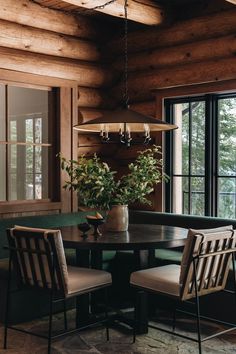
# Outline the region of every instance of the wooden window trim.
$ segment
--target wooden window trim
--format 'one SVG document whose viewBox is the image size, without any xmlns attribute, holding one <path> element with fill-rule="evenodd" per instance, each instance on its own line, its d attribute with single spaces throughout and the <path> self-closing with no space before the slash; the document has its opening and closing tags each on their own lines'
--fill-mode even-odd
<svg viewBox="0 0 236 354">
<path fill-rule="evenodd" d="M 77 123 L 77 83 L 74 81 L 26 73 L 2 69 L 0 69 L 0 83 L 24 87 L 42 89 L 50 91 L 56 90 L 56 102 L 54 102 L 56 107 L 57 127 L 50 127 L 55 129 L 56 134 L 53 134 L 52 139 L 52 143 L 55 147 L 53 154 L 61 151 L 66 158 L 73 159 L 77 157 L 77 135 L 73 130 L 73 125 Z M 60 212 L 68 212 L 77 211 L 77 202 L 75 194 L 69 191 L 65 191 L 62 187 L 64 177 L 59 165 L 59 161 L 53 167 L 53 182 L 50 184 L 57 184 L 51 199 L 12 201 L 0 201 L 0 218 L 5 216 L 4 214 L 32 212 L 51 211 L 56 210 Z M 68 112 L 70 116 L 68 119 Z M 67 94 L 65 97 L 65 91 Z"/>
</svg>

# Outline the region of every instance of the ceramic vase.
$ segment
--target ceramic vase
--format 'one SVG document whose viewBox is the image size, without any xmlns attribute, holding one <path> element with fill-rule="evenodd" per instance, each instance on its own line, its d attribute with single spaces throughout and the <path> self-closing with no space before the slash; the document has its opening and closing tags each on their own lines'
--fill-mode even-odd
<svg viewBox="0 0 236 354">
<path fill-rule="evenodd" d="M 106 228 L 109 231 L 115 231 L 120 232 L 127 231 L 128 229 L 129 220 L 128 209 L 128 205 L 114 205 L 109 212 L 107 217 Z"/>
</svg>

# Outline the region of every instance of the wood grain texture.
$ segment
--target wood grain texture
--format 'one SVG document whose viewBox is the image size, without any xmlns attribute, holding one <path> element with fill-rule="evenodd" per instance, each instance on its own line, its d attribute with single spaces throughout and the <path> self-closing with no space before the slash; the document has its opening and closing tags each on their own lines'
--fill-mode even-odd
<svg viewBox="0 0 236 354">
<path fill-rule="evenodd" d="M 101 116 L 103 113 L 108 112 L 110 111 L 106 110 L 102 110 L 89 108 L 80 108 L 79 106 L 78 111 L 78 121 L 79 123 L 86 122 L 92 119 L 94 119 Z M 111 114 L 112 116 L 112 112 L 111 110 Z"/>
<path fill-rule="evenodd" d="M 236 10 L 232 10 L 224 11 L 205 16 L 195 18 L 188 20 L 178 22 L 167 28 L 159 29 L 155 27 L 148 29 L 143 29 L 129 34 L 128 42 L 129 52 L 136 52 L 144 50 L 149 50 L 155 48 L 168 47 L 175 46 L 179 44 L 190 43 L 200 40 L 218 37 L 230 34 L 234 34 L 236 30 Z M 109 43 L 109 49 L 115 54 L 119 54 L 123 47 L 123 42 L 121 38 L 117 38 Z"/>
<path fill-rule="evenodd" d="M 166 88 L 180 86 L 184 86 L 202 83 L 223 81 L 224 80 L 231 80 L 236 78 L 236 62 L 235 58 L 227 58 L 225 59 L 221 59 L 201 62 L 196 64 L 194 63 L 164 69 L 144 71 L 130 74 L 129 78 L 130 96 L 131 102 L 147 100 L 152 98 L 151 90 L 159 88 Z M 114 95 L 120 96 L 121 86 L 119 86 L 114 89 Z"/>
<path fill-rule="evenodd" d="M 89 88 L 82 87 L 78 87 L 78 107 L 97 108 L 104 108 L 109 109 L 114 107 L 115 105 L 115 101 L 109 94 L 106 90 Z"/>
<path fill-rule="evenodd" d="M 3 20 L 0 20 L 0 46 L 17 49 L 25 51 L 50 55 L 88 61 L 99 61 L 102 57 L 97 45 L 90 41 L 87 41 L 63 34 L 59 34 L 49 31 L 18 24 Z"/>
<path fill-rule="evenodd" d="M 15 217 L 12 215 L 18 216 L 22 216 L 18 214 L 29 212 L 31 213 L 48 212 L 48 214 L 50 210 L 56 213 L 56 210 L 58 210 L 62 207 L 60 202 L 40 201 L 16 201 L 12 202 L 8 202 L 7 204 L 3 202 L 0 203 L 0 218 L 4 217 L 10 217 L 8 216 Z"/>
<path fill-rule="evenodd" d="M 0 68 L 0 74 L 1 80 L 2 82 L 20 84 L 24 86 L 32 85 L 33 82 L 35 86 L 36 85 L 42 87 L 42 88 L 49 85 L 49 86 L 60 87 L 72 87 L 76 85 L 76 82 L 72 80 L 55 78 L 43 75 L 43 76 L 28 73 L 9 70 L 3 69 Z"/>
<path fill-rule="evenodd" d="M 128 18 L 129 20 L 148 25 L 158 25 L 162 23 L 164 18 L 164 9 L 153 0 L 128 0 Z M 108 15 L 109 15 L 121 18 L 124 17 L 124 0 L 117 0 L 109 5 L 102 8 L 94 10 Z M 64 3 L 76 6 L 87 9 L 93 9 L 97 6 L 103 5 L 105 0 L 61 0 L 62 5 Z M 36 0 L 39 2 L 41 0 Z M 49 2 L 46 3 L 50 4 Z"/>
<path fill-rule="evenodd" d="M 73 158 L 72 141 L 72 117 L 73 115 L 71 103 L 72 101 L 72 92 L 70 88 L 61 88 L 60 93 L 60 122 L 61 120 L 60 127 L 60 152 L 62 156 L 69 160 Z M 71 212 L 72 200 L 73 196 L 72 191 L 66 190 L 62 187 L 68 178 L 66 171 L 60 170 L 60 179 L 61 183 L 60 190 L 60 198 L 62 205 L 62 212 L 66 213 L 67 212 Z"/>
<path fill-rule="evenodd" d="M 70 59 L 61 58 L 38 54 L 28 53 L 27 57 L 23 51 L 7 48 L 0 47 L 0 67 L 6 69 L 19 71 L 34 74 L 72 80 L 76 81 L 78 85 L 90 87 L 108 86 L 112 82 L 113 74 L 107 69 L 98 65 L 80 62 Z"/>
<path fill-rule="evenodd" d="M 140 113 L 142 113 L 150 116 L 155 117 L 156 109 L 156 103 L 154 97 L 152 100 L 148 101 L 133 103 L 130 105 L 131 109 Z"/>
<path fill-rule="evenodd" d="M 236 0 L 225 0 L 231 3 L 236 5 Z"/>
<path fill-rule="evenodd" d="M 129 56 L 129 72 L 158 68 L 177 65 L 210 60 L 213 59 L 231 57 L 235 57 L 236 49 L 236 34 L 195 42 L 180 45 L 164 48 L 160 48 L 152 50 L 148 50 L 133 54 Z M 123 70 L 123 60 L 121 59 L 112 65 L 118 70 Z"/>
<path fill-rule="evenodd" d="M 59 33 L 62 33 L 81 38 L 87 38 L 91 39 L 96 38 L 100 38 L 101 30 L 96 21 L 78 15 L 78 16 L 67 14 L 38 5 L 28 0 L 0 0 L 0 19 L 6 20 L 20 24 L 34 27 Z"/>
</svg>

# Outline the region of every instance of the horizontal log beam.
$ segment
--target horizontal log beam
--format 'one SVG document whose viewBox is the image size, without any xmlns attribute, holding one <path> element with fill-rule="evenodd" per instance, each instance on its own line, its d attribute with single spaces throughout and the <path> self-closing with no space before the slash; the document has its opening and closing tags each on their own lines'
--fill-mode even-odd
<svg viewBox="0 0 236 354">
<path fill-rule="evenodd" d="M 222 59 L 190 64 L 163 69 L 146 71 L 131 73 L 129 76 L 129 95 L 132 103 L 133 102 L 149 100 L 153 97 L 151 90 L 159 88 L 167 88 L 179 86 L 184 86 L 203 83 L 227 80 L 232 80 L 236 78 L 236 62 L 235 58 L 225 58 L 227 59 Z M 117 99 L 120 97 L 122 90 L 122 85 L 120 85 L 113 90 L 114 95 Z"/>
<path fill-rule="evenodd" d="M 7 83 L 21 83 L 28 86 L 30 84 L 29 83 L 40 86 L 45 87 L 45 86 L 62 87 L 77 87 L 76 82 L 72 80 L 65 79 L 61 79 L 47 76 L 42 76 L 24 72 L 19 72 L 0 68 L 0 75 L 1 81 L 5 81 Z"/>
<path fill-rule="evenodd" d="M 89 88 L 79 87 L 78 90 L 78 107 L 97 108 L 105 108 L 107 109 L 115 107 L 115 103 L 114 99 L 109 96 L 106 91 L 104 91 L 100 89 L 93 89 Z"/>
<path fill-rule="evenodd" d="M 71 36 L 60 34 L 58 34 L 44 30 L 26 26 L 4 20 L 0 20 L 0 46 L 38 53 L 75 59 L 90 61 L 99 61 L 101 58 L 99 47 L 90 41 L 81 40 Z"/>
<path fill-rule="evenodd" d="M 128 14 L 128 18 L 129 20 L 148 25 L 158 25 L 163 22 L 164 14 L 163 9 L 155 1 L 151 0 L 128 0 L 128 6 L 127 10 Z M 124 17 L 124 0 L 116 0 L 115 2 L 96 10 L 96 11 L 113 16 L 121 18 Z M 80 7 L 88 9 L 93 9 L 98 6 L 104 5 L 104 0 L 61 0 L 65 3 L 71 4 Z"/>
<path fill-rule="evenodd" d="M 92 157 L 95 153 L 100 157 L 113 157 L 117 150 L 117 144 L 109 144 L 109 147 L 107 144 L 103 144 L 101 143 L 100 145 L 84 147 L 78 147 L 77 151 L 78 153 L 78 157 L 82 156 L 82 155 L 86 157 Z"/>
<path fill-rule="evenodd" d="M 36 4 L 29 0 L 0 0 L 0 19 L 9 21 L 24 25 L 30 26 L 55 32 L 62 33 L 78 37 L 91 39 L 96 38 L 100 38 L 101 32 L 99 26 L 95 21 L 85 17 L 62 13 L 62 12 L 44 7 Z"/>
<path fill-rule="evenodd" d="M 81 123 L 86 122 L 90 120 L 101 116 L 103 113 L 108 112 L 108 111 L 96 109 L 86 108 L 78 108 L 78 124 Z M 111 112 L 112 114 L 112 111 Z"/>
<path fill-rule="evenodd" d="M 134 71 L 143 70 L 149 68 L 157 68 L 176 65 L 181 65 L 189 63 L 209 60 L 213 59 L 231 57 L 235 56 L 236 50 L 236 36 L 235 34 L 217 38 L 180 45 L 177 46 L 145 51 L 133 54 L 129 56 L 129 71 Z M 117 70 L 123 70 L 123 60 L 120 60 L 113 64 Z"/>
<path fill-rule="evenodd" d="M 168 47 L 179 44 L 190 43 L 194 41 L 217 37 L 235 33 L 236 29 L 236 9 L 219 12 L 207 16 L 194 18 L 189 20 L 179 22 L 167 28 L 159 29 L 155 28 L 155 27 L 145 30 L 136 31 L 129 34 L 128 43 L 129 52 L 135 52 L 145 50 L 149 50 L 153 48 Z M 123 39 L 117 39 L 109 43 L 109 48 L 112 53 L 120 53 L 123 47 Z"/>
<path fill-rule="evenodd" d="M 131 109 L 140 113 L 155 117 L 156 115 L 156 103 L 154 99 L 150 101 L 139 102 L 137 103 L 132 103 L 130 106 Z"/>
<path fill-rule="evenodd" d="M 17 71 L 46 76 L 72 80 L 76 81 L 78 85 L 89 87 L 101 87 L 110 85 L 112 81 L 113 77 L 110 70 L 94 64 L 80 63 L 74 60 L 48 56 L 47 55 L 28 53 L 25 56 L 25 52 L 18 50 L 0 47 L 0 67 L 4 69 L 15 70 Z"/>
<path fill-rule="evenodd" d="M 164 89 L 157 89 L 153 91 L 153 94 L 155 94 L 157 101 L 157 105 L 158 111 L 160 108 L 160 101 L 158 101 L 164 98 L 182 97 L 190 95 L 201 95 L 211 93 L 223 93 L 227 92 L 228 93 L 232 92 L 232 93 L 236 91 L 236 78 L 235 80 L 231 80 L 214 82 L 201 84 L 191 85 L 192 86 L 189 85 L 185 87 L 176 87 Z"/>
</svg>

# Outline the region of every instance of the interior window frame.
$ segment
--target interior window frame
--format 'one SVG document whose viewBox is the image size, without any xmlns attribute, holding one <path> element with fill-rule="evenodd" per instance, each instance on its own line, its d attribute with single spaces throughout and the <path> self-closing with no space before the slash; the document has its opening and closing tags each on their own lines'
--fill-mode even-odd
<svg viewBox="0 0 236 354">
<path fill-rule="evenodd" d="M 236 97 L 236 90 L 235 92 L 231 92 L 207 94 L 202 95 L 186 96 L 164 99 L 164 108 L 166 121 L 173 124 L 174 111 L 173 108 L 175 103 L 192 102 L 197 100 L 201 100 L 205 101 L 206 112 L 205 123 L 205 211 L 204 215 L 209 216 L 218 216 L 218 202 L 219 180 L 220 177 L 218 169 L 218 162 L 219 164 L 218 153 L 219 148 L 218 139 L 218 103 L 220 99 Z M 165 212 L 173 212 L 173 204 L 172 200 L 173 192 L 173 186 L 172 179 L 174 175 L 173 170 L 173 132 L 171 132 L 166 136 L 165 143 L 165 154 L 166 158 L 165 165 L 165 172 L 170 176 L 170 180 L 165 187 Z M 236 179 L 236 172 L 234 176 L 231 177 Z"/>
</svg>

